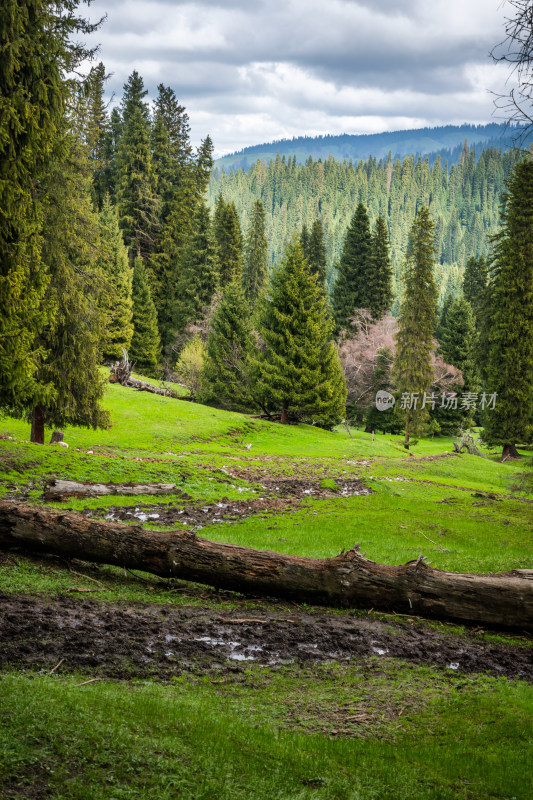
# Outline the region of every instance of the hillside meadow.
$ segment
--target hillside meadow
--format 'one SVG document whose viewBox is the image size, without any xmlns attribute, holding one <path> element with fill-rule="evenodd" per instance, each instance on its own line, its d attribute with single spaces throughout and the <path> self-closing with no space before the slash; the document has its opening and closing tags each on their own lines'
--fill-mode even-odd
<svg viewBox="0 0 533 800">
<path fill-rule="evenodd" d="M 0 785 L 5 798 L 226 798 L 529 798 L 533 788 L 524 766 L 531 758 L 532 733 L 531 644 L 529 637 L 358 609 L 328 610 L 268 598 L 250 597 L 121 569 L 17 552 L 1 553 L 2 634 Z M 516 488 L 524 463 L 499 464 L 495 456 L 454 455 L 451 439 L 422 439 L 408 455 L 397 438 L 341 428 L 330 432 L 310 426 L 285 426 L 110 384 L 104 400 L 113 420 L 109 431 L 66 428 L 67 447 L 30 445 L 28 423 L 7 417 L 0 420 L 1 497 L 42 505 L 44 484 L 52 478 L 105 482 L 176 483 L 176 493 L 162 497 L 120 495 L 67 501 L 48 505 L 158 530 L 190 530 L 212 540 L 313 557 L 330 557 L 359 543 L 369 559 L 395 565 L 424 554 L 435 568 L 484 573 L 531 567 L 532 497 Z"/>
</svg>

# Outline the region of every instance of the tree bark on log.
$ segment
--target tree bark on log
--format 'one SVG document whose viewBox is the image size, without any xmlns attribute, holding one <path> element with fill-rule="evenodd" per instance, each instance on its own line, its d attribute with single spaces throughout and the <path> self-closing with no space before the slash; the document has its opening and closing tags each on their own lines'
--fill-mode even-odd
<svg viewBox="0 0 533 800">
<path fill-rule="evenodd" d="M 44 492 L 44 501 L 60 501 L 69 497 L 94 497 L 110 495 L 162 495 L 175 493 L 180 494 L 175 483 L 169 484 L 158 483 L 154 484 L 118 484 L 86 483 L 57 479 L 47 483 Z"/>
<path fill-rule="evenodd" d="M 520 570 L 494 575 L 480 575 L 445 572 L 431 568 L 421 558 L 399 566 L 380 565 L 367 559 L 358 552 L 358 547 L 329 559 L 304 558 L 209 541 L 190 533 L 144 531 L 140 525 L 134 527 L 88 519 L 82 515 L 0 501 L 0 547 L 7 549 L 23 547 L 31 550 L 146 571 L 162 577 L 185 579 L 240 592 L 287 598 L 295 601 L 344 607 L 362 607 L 520 630 L 533 630 L 533 571 Z"/>
</svg>

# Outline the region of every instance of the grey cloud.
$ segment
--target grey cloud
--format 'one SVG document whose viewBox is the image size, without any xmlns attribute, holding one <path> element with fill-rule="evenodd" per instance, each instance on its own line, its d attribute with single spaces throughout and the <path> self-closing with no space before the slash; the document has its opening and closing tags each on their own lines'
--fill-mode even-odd
<svg viewBox="0 0 533 800">
<path fill-rule="evenodd" d="M 97 0 L 90 6 L 93 19 L 108 10 L 108 19 L 95 38 L 102 43 L 100 57 L 114 74 L 108 89 L 120 96 L 123 83 L 134 68 L 142 74 L 152 97 L 158 82 L 170 84 L 193 116 L 193 108 L 202 112 L 202 119 L 212 118 L 214 129 L 218 119 L 230 115 L 268 115 L 271 125 L 291 134 L 306 133 L 304 125 L 327 132 L 328 117 L 332 126 L 342 125 L 342 118 L 361 116 L 406 117 L 438 122 L 479 119 L 482 95 L 471 76 L 472 66 L 489 64 L 488 52 L 498 40 L 499 30 L 491 33 L 492 17 L 483 27 L 488 0 L 469 0 L 468 6 L 449 0 L 442 25 L 436 26 L 427 0 L 332 0 L 326 3 L 315 0 L 271 0 L 255 4 L 249 0 L 156 0 Z M 273 73 L 276 64 L 286 65 L 293 73 L 284 79 Z M 360 90 L 373 91 L 382 99 L 374 103 Z M 466 26 L 460 12 L 466 8 L 466 21 L 476 19 L 476 25 Z M 351 96 L 360 98 L 355 110 Z M 443 0 L 434 0 L 435 6 L 443 6 Z M 490 100 L 484 118 L 490 117 Z M 315 84 L 319 89 L 316 97 L 312 96 Z M 292 74 L 296 76 L 293 88 L 290 84 Z"/>
</svg>

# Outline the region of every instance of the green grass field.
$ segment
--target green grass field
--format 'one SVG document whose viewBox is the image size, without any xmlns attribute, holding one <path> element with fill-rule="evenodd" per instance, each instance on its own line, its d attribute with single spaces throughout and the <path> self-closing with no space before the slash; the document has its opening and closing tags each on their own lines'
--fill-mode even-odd
<svg viewBox="0 0 533 800">
<path fill-rule="evenodd" d="M 531 763 L 533 736 L 533 690 L 529 683 L 475 673 L 466 675 L 387 659 L 365 665 L 328 663 L 314 668 L 289 663 L 280 668 L 243 667 L 218 679 L 184 670 L 173 680 L 100 681 L 80 687 L 91 675 L 60 670 L 54 674 L 10 664 L 0 675 L 0 795 L 8 800 L 51 798 L 55 800 L 146 798 L 324 799 L 449 798 L 525 800 L 533 795 L 527 764 Z M 52 478 L 113 482 L 176 482 L 176 494 L 160 498 L 116 496 L 52 504 L 57 507 L 98 515 L 145 506 L 173 509 L 247 501 L 253 512 L 225 524 L 202 523 L 201 537 L 313 557 L 332 556 L 358 542 L 369 559 L 388 564 L 402 563 L 423 553 L 435 567 L 455 571 L 494 572 L 533 567 L 533 497 L 514 489 L 525 463 L 499 463 L 495 457 L 451 456 L 452 440 L 440 438 L 421 440 L 409 455 L 395 437 L 339 429 L 331 433 L 309 426 L 283 426 L 178 400 L 150 395 L 113 385 L 105 397 L 114 425 L 106 432 L 67 427 L 64 437 L 70 448 L 30 445 L 28 423 L 10 418 L 0 418 L 0 497 L 41 504 L 44 483 Z M 145 574 L 134 575 L 108 566 L 96 568 L 15 553 L 0 562 L 0 593 L 57 597 L 71 586 L 101 587 L 92 597 L 102 605 L 142 603 L 254 609 L 268 606 L 268 600 L 216 594 L 190 584 L 173 591 L 174 584 Z M 331 490 L 327 497 L 307 495 L 283 508 L 252 510 L 268 485 L 288 480 L 313 481 Z M 350 496 L 335 495 L 336 484 L 361 477 L 373 493 Z M 143 527 L 168 527 L 149 519 Z M 465 628 L 455 627 L 454 636 L 467 636 Z M 528 638 L 512 637 L 523 646 Z"/>
</svg>

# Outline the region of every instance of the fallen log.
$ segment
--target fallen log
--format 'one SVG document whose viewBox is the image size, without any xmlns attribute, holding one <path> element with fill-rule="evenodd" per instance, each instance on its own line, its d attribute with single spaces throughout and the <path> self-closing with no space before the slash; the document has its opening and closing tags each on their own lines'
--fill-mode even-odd
<svg viewBox="0 0 533 800">
<path fill-rule="evenodd" d="M 355 548 L 334 558 L 316 559 L 293 556 L 209 541 L 187 532 L 165 532 L 145 531 L 139 526 L 134 527 L 88 519 L 82 515 L 0 501 L 0 547 L 7 549 L 24 547 L 36 551 L 145 571 L 163 577 L 184 579 L 235 591 L 287 598 L 295 601 L 344 607 L 358 607 L 410 613 L 422 616 L 522 630 L 533 630 L 533 570 L 520 570 L 494 575 L 452 573 L 433 569 L 424 563 L 423 557 L 399 566 L 380 565 L 366 558 Z"/>
<path fill-rule="evenodd" d="M 88 483 L 57 479 L 46 483 L 43 496 L 46 501 L 60 501 L 69 497 L 94 497 L 112 495 L 162 495 L 175 493 L 180 494 L 175 483 L 166 484 L 162 483 L 148 484 L 114 484 Z"/>
</svg>

